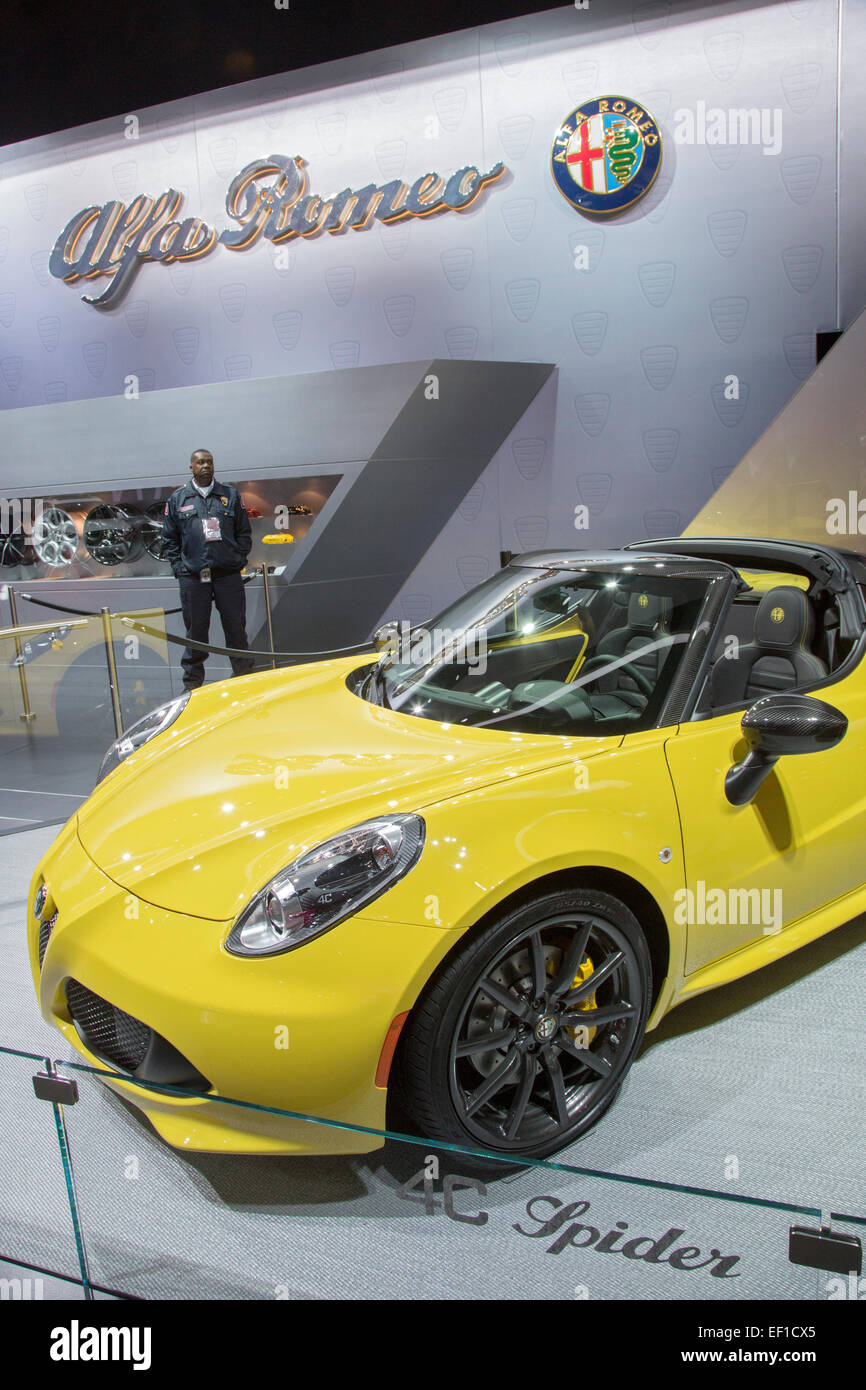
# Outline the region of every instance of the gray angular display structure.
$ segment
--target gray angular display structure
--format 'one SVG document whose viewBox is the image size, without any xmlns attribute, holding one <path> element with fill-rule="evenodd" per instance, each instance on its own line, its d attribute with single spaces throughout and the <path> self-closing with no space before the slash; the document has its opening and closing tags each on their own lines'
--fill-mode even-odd
<svg viewBox="0 0 866 1390">
<path fill-rule="evenodd" d="M 187 478 L 189 455 L 198 446 L 212 449 L 218 478 L 242 486 L 245 480 L 336 474 L 340 478 L 301 545 L 272 547 L 271 560 L 281 568 L 272 597 L 275 646 L 282 651 L 320 651 L 364 640 L 553 373 L 550 364 L 433 360 L 142 393 L 138 400 L 109 397 L 5 412 L 6 490 L 63 500 L 90 484 L 129 491 L 162 484 L 167 492 Z M 111 607 L 174 606 L 176 589 L 168 575 L 125 579 L 112 596 Z M 77 582 L 54 572 L 51 594 L 86 609 L 98 609 L 95 581 Z M 251 605 L 248 633 L 253 647 L 267 646 L 261 606 Z"/>
</svg>

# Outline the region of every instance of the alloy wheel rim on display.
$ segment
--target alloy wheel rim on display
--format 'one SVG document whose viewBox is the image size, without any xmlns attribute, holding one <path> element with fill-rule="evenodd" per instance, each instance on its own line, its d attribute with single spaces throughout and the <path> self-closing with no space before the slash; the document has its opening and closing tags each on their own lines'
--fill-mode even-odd
<svg viewBox="0 0 866 1390">
<path fill-rule="evenodd" d="M 108 567 L 131 562 L 141 554 L 142 540 L 139 527 L 141 521 L 128 510 L 114 504 L 98 504 L 86 516 L 83 529 L 83 540 L 89 554 L 98 564 Z"/>
<path fill-rule="evenodd" d="M 52 506 L 45 510 L 34 524 L 32 540 L 34 549 L 39 560 L 46 565 L 53 568 L 61 568 L 70 565 L 77 553 L 79 540 L 78 533 L 74 520 L 63 508 Z"/>
<path fill-rule="evenodd" d="M 147 506 L 141 525 L 141 538 L 146 552 L 154 559 L 162 562 L 165 558 L 165 542 L 163 518 L 165 504 L 161 501 L 155 501 Z"/>
</svg>

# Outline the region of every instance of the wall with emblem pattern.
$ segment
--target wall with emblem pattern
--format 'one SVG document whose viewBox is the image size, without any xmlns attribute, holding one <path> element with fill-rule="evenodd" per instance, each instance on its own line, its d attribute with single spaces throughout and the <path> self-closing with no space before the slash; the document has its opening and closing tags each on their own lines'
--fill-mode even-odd
<svg viewBox="0 0 866 1390">
<path fill-rule="evenodd" d="M 855 146 L 864 119 L 858 91 L 866 30 L 863 0 L 780 0 L 693 8 L 676 0 L 592 0 L 587 10 L 568 7 L 235 87 L 0 150 L 0 408 L 7 410 L 120 394 L 131 375 L 142 391 L 433 358 L 551 362 L 559 369 L 471 489 L 389 611 L 418 622 L 498 565 L 499 551 L 570 545 L 603 546 L 681 532 L 807 378 L 815 364 L 815 332 L 847 326 L 866 300 L 865 197 Z M 274 245 L 264 240 L 241 252 L 218 246 L 200 261 L 143 265 L 118 306 L 102 312 L 81 302 L 104 281 L 66 285 L 48 274 L 48 257 L 59 231 L 80 207 L 175 187 L 184 193 L 183 213 L 229 227 L 224 202 L 229 181 L 247 162 L 274 153 L 304 156 L 310 188 L 326 196 L 344 188 L 504 161 L 508 171 L 466 210 Z M 559 125 L 580 101 L 619 92 L 648 109 L 661 128 L 664 150 L 659 178 L 640 203 L 611 220 L 585 218 L 564 201 L 550 174 L 551 143 Z M 709 113 L 742 108 L 765 112 L 765 143 L 699 143 Z M 27 485 L 0 440 L 6 495 Z M 153 439 L 154 472 L 184 474 L 187 460 L 166 458 Z M 230 479 L 236 459 L 219 455 L 219 440 L 189 440 L 215 449 L 219 474 Z M 837 200 L 837 120 L 846 132 L 841 195 Z"/>
</svg>

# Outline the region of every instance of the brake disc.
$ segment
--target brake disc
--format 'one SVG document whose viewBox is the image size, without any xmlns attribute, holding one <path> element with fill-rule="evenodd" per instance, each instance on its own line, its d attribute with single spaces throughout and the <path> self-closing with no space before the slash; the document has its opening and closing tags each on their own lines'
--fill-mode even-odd
<svg viewBox="0 0 866 1390">
<path fill-rule="evenodd" d="M 142 540 L 139 527 L 141 523 L 127 509 L 111 504 L 100 504 L 90 511 L 84 521 L 83 534 L 84 543 L 92 558 L 99 564 L 105 566 L 116 566 L 135 560 L 141 552 Z"/>
<path fill-rule="evenodd" d="M 44 510 L 33 526 L 32 537 L 33 547 L 39 560 L 50 567 L 57 568 L 68 566 L 76 556 L 78 548 L 78 532 L 72 517 L 63 509 L 55 505 Z"/>
</svg>

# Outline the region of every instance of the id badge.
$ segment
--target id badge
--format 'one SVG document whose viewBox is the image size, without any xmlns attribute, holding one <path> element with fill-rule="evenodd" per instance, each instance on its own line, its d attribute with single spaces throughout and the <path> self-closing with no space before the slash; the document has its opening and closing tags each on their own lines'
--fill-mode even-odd
<svg viewBox="0 0 866 1390">
<path fill-rule="evenodd" d="M 218 517 L 206 517 L 202 519 L 204 538 L 205 542 L 220 541 L 220 521 Z"/>
<path fill-rule="evenodd" d="M 205 567 L 200 572 L 199 577 L 202 582 L 210 582 L 212 576 L 210 567 Z"/>
</svg>

